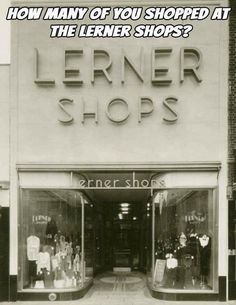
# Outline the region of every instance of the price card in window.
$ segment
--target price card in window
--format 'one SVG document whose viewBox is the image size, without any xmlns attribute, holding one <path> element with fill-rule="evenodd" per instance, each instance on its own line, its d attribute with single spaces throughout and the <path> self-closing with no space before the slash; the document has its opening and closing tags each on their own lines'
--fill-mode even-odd
<svg viewBox="0 0 236 305">
<path fill-rule="evenodd" d="M 166 260 L 157 259 L 155 264 L 154 277 L 154 282 L 161 282 L 163 280 L 165 268 L 166 262 Z"/>
</svg>

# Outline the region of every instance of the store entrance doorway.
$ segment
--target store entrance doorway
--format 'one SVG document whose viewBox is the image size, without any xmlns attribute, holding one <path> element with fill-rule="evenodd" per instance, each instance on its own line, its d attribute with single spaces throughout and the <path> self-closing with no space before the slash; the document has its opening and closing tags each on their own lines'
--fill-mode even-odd
<svg viewBox="0 0 236 305">
<path fill-rule="evenodd" d="M 97 228 L 95 231 L 96 252 L 95 259 L 95 264 L 97 271 L 117 271 L 125 272 L 143 269 L 145 269 L 146 259 L 147 240 L 144 236 L 145 232 L 143 224 L 148 220 L 144 218 L 143 212 L 146 206 L 139 203 L 122 202 L 120 203 L 112 203 L 108 206 L 104 206 L 100 212 L 96 213 L 101 220 L 95 219 L 95 223 Z"/>
<path fill-rule="evenodd" d="M 107 271 L 122 272 L 141 271 L 145 272 L 150 269 L 151 259 L 151 206 L 150 202 L 151 198 L 151 190 L 148 186 L 151 176 L 151 172 L 140 172 L 136 173 L 130 172 L 125 173 L 123 172 L 97 172 L 95 173 L 86 173 L 86 177 L 87 181 L 93 181 L 93 187 L 86 189 L 85 193 L 93 203 L 94 223 L 93 221 L 95 242 L 94 269 L 94 274 L 102 273 Z M 89 224 L 86 223 L 86 208 L 85 211 L 85 259 L 86 257 L 86 234 Z M 109 183 L 110 187 L 104 187 L 104 183 Z M 143 186 L 146 181 L 146 187 Z"/>
</svg>

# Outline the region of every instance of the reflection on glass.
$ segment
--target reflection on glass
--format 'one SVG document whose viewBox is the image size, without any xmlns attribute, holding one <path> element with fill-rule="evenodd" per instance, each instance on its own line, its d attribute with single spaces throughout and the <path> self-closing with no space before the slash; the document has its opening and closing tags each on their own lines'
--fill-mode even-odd
<svg viewBox="0 0 236 305">
<path fill-rule="evenodd" d="M 180 189 L 178 190 L 166 190 L 160 191 L 155 194 L 153 199 L 155 207 L 154 248 L 154 256 L 153 287 L 158 288 L 196 290 L 209 290 L 213 289 L 213 269 L 214 264 L 213 249 L 215 236 L 213 218 L 213 191 L 209 190 L 188 190 Z"/>
</svg>

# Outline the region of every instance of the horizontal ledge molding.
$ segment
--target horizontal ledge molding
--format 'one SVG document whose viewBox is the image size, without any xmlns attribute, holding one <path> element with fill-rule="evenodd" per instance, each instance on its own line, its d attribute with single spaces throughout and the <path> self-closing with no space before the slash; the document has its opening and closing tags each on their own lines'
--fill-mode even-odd
<svg viewBox="0 0 236 305">
<path fill-rule="evenodd" d="M 159 171 L 200 171 L 198 170 L 207 171 L 219 171 L 221 167 L 221 162 L 217 161 L 207 162 L 190 162 L 182 163 L 184 162 L 162 163 L 157 163 L 153 162 L 145 163 L 111 163 L 80 163 L 76 164 L 68 163 L 61 164 L 57 163 L 26 163 L 16 164 L 16 169 L 19 171 L 67 171 L 122 171 Z"/>
</svg>

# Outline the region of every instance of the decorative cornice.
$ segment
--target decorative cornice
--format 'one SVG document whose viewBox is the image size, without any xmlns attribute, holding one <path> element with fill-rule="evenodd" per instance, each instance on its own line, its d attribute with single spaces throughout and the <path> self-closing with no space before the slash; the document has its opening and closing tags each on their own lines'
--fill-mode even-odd
<svg viewBox="0 0 236 305">
<path fill-rule="evenodd" d="M 217 161 L 207 162 L 176 162 L 164 163 L 150 162 L 146 163 L 142 162 L 128 163 L 96 163 L 92 162 L 82 163 L 63 163 L 22 163 L 15 166 L 18 171 L 115 171 L 113 170 L 120 171 L 135 171 L 133 170 L 142 171 L 219 171 L 221 167 L 221 162 Z"/>
</svg>

